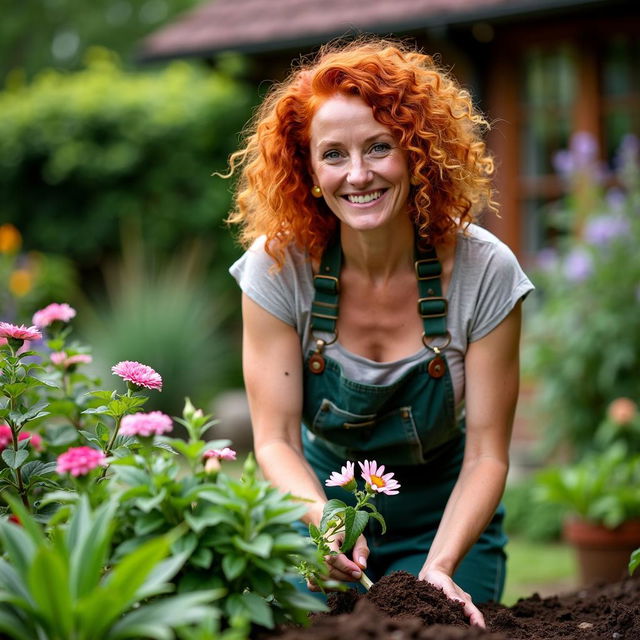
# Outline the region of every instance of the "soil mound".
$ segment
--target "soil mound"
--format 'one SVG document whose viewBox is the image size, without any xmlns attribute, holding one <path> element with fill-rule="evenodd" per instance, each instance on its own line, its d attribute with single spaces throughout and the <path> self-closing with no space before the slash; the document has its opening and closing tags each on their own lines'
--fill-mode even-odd
<svg viewBox="0 0 640 640">
<path fill-rule="evenodd" d="M 437 589 L 405 572 L 396 572 L 379 580 L 365 596 L 352 590 L 329 595 L 330 613 L 313 616 L 310 626 L 305 628 L 289 628 L 262 639 L 294 640 L 570 640 L 640 640 L 640 579 L 629 578 L 614 584 L 601 584 L 566 595 L 543 598 L 535 594 L 509 607 L 497 604 L 480 605 L 488 627 L 485 631 L 468 625 L 460 604 L 450 601 Z"/>
</svg>

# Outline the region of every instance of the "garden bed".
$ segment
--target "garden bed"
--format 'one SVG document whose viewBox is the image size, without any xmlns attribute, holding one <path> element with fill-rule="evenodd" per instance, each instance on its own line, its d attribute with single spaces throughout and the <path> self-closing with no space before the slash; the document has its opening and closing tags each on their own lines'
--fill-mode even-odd
<svg viewBox="0 0 640 640">
<path fill-rule="evenodd" d="M 460 606 L 446 599 L 439 590 L 405 572 L 397 572 L 383 578 L 365 595 L 359 595 L 353 590 L 329 596 L 331 613 L 315 615 L 310 627 L 283 630 L 278 634 L 270 635 L 268 640 L 336 640 L 343 637 L 352 640 L 462 640 L 482 638 L 488 640 L 591 640 L 608 638 L 614 640 L 634 640 L 640 638 L 640 579 L 631 578 L 612 584 L 595 586 L 566 595 L 542 598 L 536 594 L 520 601 L 511 607 L 494 604 L 480 606 L 487 624 L 487 631 L 468 625 Z"/>
</svg>

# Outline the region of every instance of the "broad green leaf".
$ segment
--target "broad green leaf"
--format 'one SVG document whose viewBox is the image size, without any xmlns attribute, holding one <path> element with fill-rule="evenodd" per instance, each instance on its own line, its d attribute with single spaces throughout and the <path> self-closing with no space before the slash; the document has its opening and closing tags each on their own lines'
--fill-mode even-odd
<svg viewBox="0 0 640 640">
<path fill-rule="evenodd" d="M 290 606 L 299 608 L 306 611 L 328 611 L 329 609 L 327 605 L 320 599 L 309 594 L 298 591 L 294 589 L 286 594 L 280 593 L 277 596 L 277 600 Z"/>
<path fill-rule="evenodd" d="M 26 580 L 27 574 L 36 550 L 36 547 L 33 540 L 22 527 L 16 525 L 5 521 L 0 521 L 0 541 L 3 551 L 6 553 L 11 564 L 24 580 Z"/>
<path fill-rule="evenodd" d="M 263 527 L 275 524 L 287 524 L 299 520 L 308 510 L 308 506 L 304 504 L 289 504 L 277 509 L 267 509 L 265 513 Z"/>
<path fill-rule="evenodd" d="M 110 391 L 101 390 L 97 391 L 92 391 L 88 394 L 106 402 L 111 400 L 115 398 L 118 392 L 114 391 Z"/>
<path fill-rule="evenodd" d="M 381 534 L 385 534 L 386 532 L 386 524 L 384 519 L 382 515 L 376 510 L 376 511 L 370 513 L 369 516 L 374 518 L 380 523 L 381 527 Z"/>
<path fill-rule="evenodd" d="M 166 490 L 163 488 L 158 494 L 148 497 L 141 497 L 134 500 L 134 504 L 142 511 L 145 513 L 149 513 L 156 507 L 161 504 L 166 497 Z"/>
<path fill-rule="evenodd" d="M 21 618 L 6 607 L 0 606 L 0 632 L 4 632 L 8 635 L 4 636 L 13 640 L 34 640 L 35 637 L 33 629 L 26 626 Z"/>
<path fill-rule="evenodd" d="M 240 531 L 242 524 L 237 517 L 233 514 L 214 507 L 208 507 L 200 513 L 193 513 L 185 512 L 184 516 L 186 521 L 194 532 L 198 533 L 208 527 L 213 527 L 221 523 L 226 523 Z"/>
<path fill-rule="evenodd" d="M 174 588 L 170 582 L 189 558 L 189 552 L 173 555 L 157 564 L 152 570 L 142 586 L 135 595 L 138 599 L 143 600 L 154 595 L 165 592 L 165 585 L 172 589 Z"/>
<path fill-rule="evenodd" d="M 258 624 L 270 629 L 274 627 L 273 611 L 264 599 L 255 593 L 249 592 L 244 592 L 242 596 L 243 601 L 252 621 Z"/>
<path fill-rule="evenodd" d="M 28 572 L 28 584 L 30 592 L 37 606 L 39 614 L 48 621 L 48 625 L 54 632 L 54 637 L 69 638 L 73 637 L 73 603 L 69 588 L 69 568 L 56 549 L 40 547 L 36 552 Z"/>
<path fill-rule="evenodd" d="M 266 559 L 270 554 L 273 543 L 273 538 L 266 534 L 260 534 L 257 537 L 250 541 L 245 541 L 239 536 L 233 536 L 232 541 L 236 548 Z"/>
<path fill-rule="evenodd" d="M 222 568 L 225 575 L 228 580 L 231 581 L 238 577 L 245 569 L 247 565 L 247 559 L 245 555 L 228 554 L 223 557 L 222 564 Z"/>
<path fill-rule="evenodd" d="M 137 640 L 141 638 L 156 638 L 160 640 L 167 638 L 171 640 L 174 636 L 169 629 L 197 622 L 205 617 L 216 614 L 217 610 L 210 603 L 221 597 L 224 592 L 217 590 L 207 590 L 173 596 L 148 604 L 143 605 L 127 614 L 114 625 L 105 636 L 105 640 L 122 640 L 126 638 L 133 638 Z"/>
<path fill-rule="evenodd" d="M 273 546 L 273 551 L 288 551 L 290 552 L 295 551 L 303 547 L 308 546 L 308 542 L 304 537 L 297 533 L 291 532 L 285 532 L 274 537 Z"/>
<path fill-rule="evenodd" d="M 134 531 L 137 536 L 144 536 L 157 531 L 163 528 L 166 522 L 164 515 L 158 512 L 153 512 L 136 517 L 134 524 Z"/>
<path fill-rule="evenodd" d="M 92 515 L 88 506 L 88 502 L 83 496 L 74 513 L 70 525 L 67 539 L 71 553 L 70 572 L 70 579 L 71 591 L 76 599 L 91 592 L 100 581 L 103 569 L 108 557 L 110 542 L 115 524 L 113 518 L 118 504 L 113 500 L 102 504 Z"/>
<path fill-rule="evenodd" d="M 18 596 L 26 601 L 30 602 L 31 598 L 25 584 L 25 580 L 20 578 L 20 577 L 14 568 L 3 559 L 0 557 L 0 587 L 15 596 Z"/>
<path fill-rule="evenodd" d="M 189 559 L 191 565 L 204 569 L 209 569 L 211 565 L 213 558 L 213 553 L 211 549 L 199 546 Z"/>
<path fill-rule="evenodd" d="M 49 430 L 46 438 L 47 442 L 50 447 L 63 447 L 77 441 L 78 439 L 78 434 L 76 429 L 70 425 L 64 425 L 57 428 Z"/>
<path fill-rule="evenodd" d="M 29 461 L 21 469 L 23 481 L 27 486 L 33 477 L 41 477 L 55 472 L 57 463 L 55 462 L 44 463 L 40 461 Z"/>
<path fill-rule="evenodd" d="M 341 546 L 341 552 L 345 553 L 351 549 L 363 531 L 368 521 L 369 516 L 370 515 L 363 511 L 357 511 L 351 507 L 348 507 L 345 513 L 345 535 L 344 540 Z"/>
<path fill-rule="evenodd" d="M 264 571 L 256 567 L 251 567 L 249 574 L 249 581 L 253 591 L 265 596 L 273 593 L 274 581 L 270 575 Z"/>
<path fill-rule="evenodd" d="M 325 531 L 327 527 L 327 523 L 332 520 L 335 516 L 343 513 L 347 507 L 347 506 L 344 502 L 337 499 L 332 499 L 327 502 L 324 507 L 320 525 L 320 530 Z"/>
<path fill-rule="evenodd" d="M 18 468 L 28 459 L 29 453 L 27 450 L 23 449 L 16 451 L 13 449 L 8 448 L 3 450 L 1 455 L 3 460 L 9 468 L 14 469 Z"/>
</svg>

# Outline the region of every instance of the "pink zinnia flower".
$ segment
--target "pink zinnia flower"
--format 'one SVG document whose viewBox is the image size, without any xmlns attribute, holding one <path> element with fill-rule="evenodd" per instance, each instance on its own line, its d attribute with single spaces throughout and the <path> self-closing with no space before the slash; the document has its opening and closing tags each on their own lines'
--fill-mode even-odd
<svg viewBox="0 0 640 640">
<path fill-rule="evenodd" d="M 397 490 L 401 486 L 393 477 L 394 473 L 390 473 L 384 474 L 385 469 L 385 465 L 378 466 L 376 461 L 371 461 L 365 460 L 364 463 L 360 462 L 358 463 L 362 471 L 362 477 L 371 491 L 379 493 L 384 493 L 388 495 L 395 495 L 399 493 Z"/>
<path fill-rule="evenodd" d="M 149 413 L 138 413 L 124 416 L 121 421 L 120 432 L 122 435 L 149 437 L 147 436 L 158 435 L 172 430 L 173 426 L 171 418 L 167 415 L 159 411 L 153 411 Z"/>
<path fill-rule="evenodd" d="M 12 441 L 12 432 L 10 427 L 6 424 L 0 424 L 0 451 L 4 450 Z"/>
<path fill-rule="evenodd" d="M 26 327 L 24 324 L 19 326 L 4 322 L 0 322 L 0 338 L 3 338 L 19 340 L 38 340 L 42 338 L 42 334 L 38 330 L 36 326 Z"/>
<path fill-rule="evenodd" d="M 227 446 L 222 449 L 213 449 L 205 451 L 203 455 L 204 458 L 214 458 L 220 460 L 226 460 L 231 461 L 236 460 L 237 452 Z"/>
<path fill-rule="evenodd" d="M 26 439 L 30 437 L 30 442 L 28 443 L 32 446 L 34 450 L 38 451 L 42 451 L 42 439 L 39 434 L 33 433 L 26 431 L 22 431 L 18 436 L 18 440 L 21 441 Z"/>
<path fill-rule="evenodd" d="M 57 458 L 57 472 L 60 474 L 68 472 L 75 477 L 85 475 L 98 466 L 106 466 L 106 458 L 103 452 L 87 446 L 81 446 L 79 447 L 71 448 Z"/>
<path fill-rule="evenodd" d="M 53 303 L 42 309 L 34 313 L 32 320 L 33 324 L 41 328 L 47 327 L 56 321 L 67 323 L 76 315 L 76 311 L 66 303 L 59 304 L 57 303 Z"/>
<path fill-rule="evenodd" d="M 342 466 L 340 474 L 336 471 L 332 472 L 329 478 L 325 482 L 325 486 L 339 486 L 344 488 L 347 490 L 351 490 L 355 488 L 355 481 L 354 477 L 355 469 L 355 463 L 347 460 L 346 466 Z"/>
<path fill-rule="evenodd" d="M 112 373 L 137 386 L 143 386 L 150 389 L 156 389 L 161 391 L 162 387 L 162 378 L 155 370 L 148 366 L 134 361 L 122 361 L 112 367 Z"/>
<path fill-rule="evenodd" d="M 92 362 L 92 357 L 87 354 L 76 354 L 69 357 L 66 352 L 55 352 L 50 355 L 51 362 L 55 365 L 62 366 L 65 368 L 69 368 L 78 364 L 87 364 Z"/>
</svg>

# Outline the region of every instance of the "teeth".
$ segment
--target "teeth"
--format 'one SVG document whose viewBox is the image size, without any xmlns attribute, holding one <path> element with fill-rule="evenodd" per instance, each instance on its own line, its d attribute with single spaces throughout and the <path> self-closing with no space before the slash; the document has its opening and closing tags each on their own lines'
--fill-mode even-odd
<svg viewBox="0 0 640 640">
<path fill-rule="evenodd" d="M 364 195 L 347 195 L 347 199 L 352 203 L 363 204 L 379 199 L 382 195 L 382 191 L 377 191 Z"/>
</svg>

